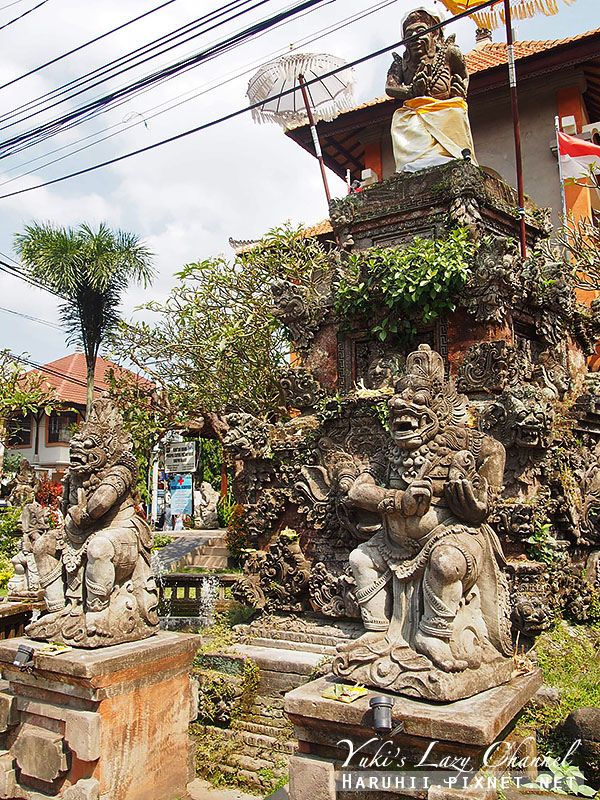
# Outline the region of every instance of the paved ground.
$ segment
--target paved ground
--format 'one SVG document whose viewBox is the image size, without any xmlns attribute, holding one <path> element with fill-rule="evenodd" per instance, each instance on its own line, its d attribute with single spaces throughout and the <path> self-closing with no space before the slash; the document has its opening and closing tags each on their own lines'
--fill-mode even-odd
<svg viewBox="0 0 600 800">
<path fill-rule="evenodd" d="M 198 778 L 188 785 L 188 795 L 180 800 L 259 800 L 260 795 L 248 794 L 238 790 L 232 789 L 217 789 L 213 787 L 205 780 Z M 269 796 L 269 800 L 289 800 L 286 786 Z"/>
</svg>

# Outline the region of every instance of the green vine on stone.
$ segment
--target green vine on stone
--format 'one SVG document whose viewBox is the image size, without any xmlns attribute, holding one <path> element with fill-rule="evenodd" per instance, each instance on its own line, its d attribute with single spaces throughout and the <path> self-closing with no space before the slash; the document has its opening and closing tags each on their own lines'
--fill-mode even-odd
<svg viewBox="0 0 600 800">
<path fill-rule="evenodd" d="M 446 239 L 424 240 L 416 238 L 409 247 L 375 248 L 350 254 L 347 264 L 347 270 L 338 283 L 335 294 L 335 308 L 340 317 L 366 324 L 371 333 L 383 342 L 391 335 L 409 339 L 416 333 L 417 322 L 430 323 L 446 312 L 455 310 L 457 295 L 468 279 L 477 245 L 471 240 L 467 229 L 454 229 Z"/>
</svg>

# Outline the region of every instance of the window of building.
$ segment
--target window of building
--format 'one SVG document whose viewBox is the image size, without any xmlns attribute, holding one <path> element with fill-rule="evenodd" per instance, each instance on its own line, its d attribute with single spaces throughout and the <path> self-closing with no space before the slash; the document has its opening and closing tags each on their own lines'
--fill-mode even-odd
<svg viewBox="0 0 600 800">
<path fill-rule="evenodd" d="M 18 415 L 10 417 L 9 426 L 9 432 L 8 445 L 11 447 L 21 447 L 25 448 L 31 446 L 32 428 L 32 418 L 30 414 L 26 417 Z"/>
<path fill-rule="evenodd" d="M 68 444 L 71 438 L 73 426 L 77 423 L 77 412 L 64 412 L 59 413 L 53 411 L 48 419 L 47 428 L 47 440 L 49 444 L 60 443 Z"/>
</svg>

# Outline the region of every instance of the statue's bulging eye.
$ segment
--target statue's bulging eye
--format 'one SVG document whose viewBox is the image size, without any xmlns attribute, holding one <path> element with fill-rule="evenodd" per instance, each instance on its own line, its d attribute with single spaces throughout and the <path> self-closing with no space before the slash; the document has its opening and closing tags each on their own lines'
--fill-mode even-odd
<svg viewBox="0 0 600 800">
<path fill-rule="evenodd" d="M 413 402 L 420 405 L 427 405 L 429 401 L 429 398 L 426 392 L 416 392 L 413 398 Z"/>
<path fill-rule="evenodd" d="M 85 448 L 92 449 L 95 445 L 94 439 L 88 438 L 83 443 Z"/>
</svg>

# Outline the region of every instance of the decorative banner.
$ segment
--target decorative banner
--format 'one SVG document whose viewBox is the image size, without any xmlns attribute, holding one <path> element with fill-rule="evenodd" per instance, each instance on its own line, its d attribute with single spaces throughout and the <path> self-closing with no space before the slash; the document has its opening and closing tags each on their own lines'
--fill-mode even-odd
<svg viewBox="0 0 600 800">
<path fill-rule="evenodd" d="M 195 471 L 196 465 L 196 442 L 170 442 L 165 445 L 165 468 L 168 473 L 190 473 Z"/>
<path fill-rule="evenodd" d="M 169 484 L 171 496 L 171 512 L 173 517 L 183 514 L 191 516 L 193 512 L 192 497 L 192 478 L 191 474 L 180 474 L 171 476 Z"/>
</svg>

